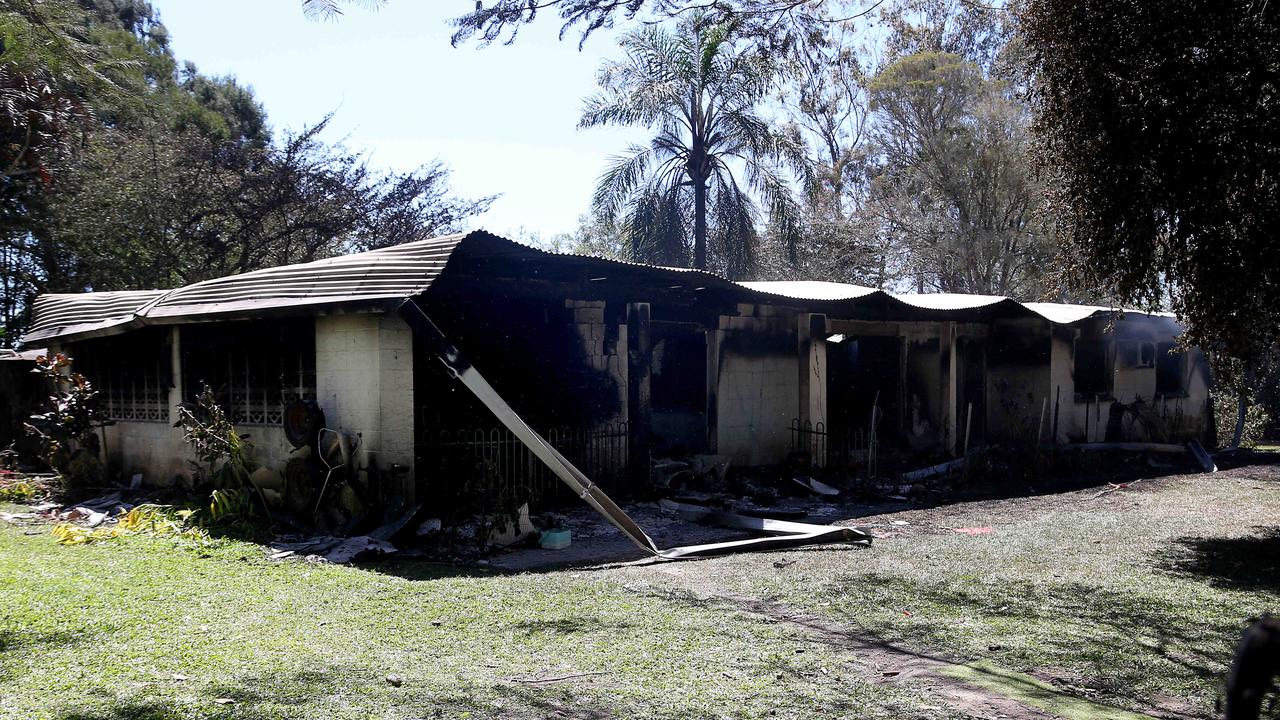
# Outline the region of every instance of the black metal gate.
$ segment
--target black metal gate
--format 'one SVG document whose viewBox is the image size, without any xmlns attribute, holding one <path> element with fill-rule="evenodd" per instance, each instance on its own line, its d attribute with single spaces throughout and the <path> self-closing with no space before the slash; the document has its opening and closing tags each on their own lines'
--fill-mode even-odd
<svg viewBox="0 0 1280 720">
<path fill-rule="evenodd" d="M 878 471 L 877 462 L 878 442 L 875 431 L 851 430 L 829 431 L 823 422 L 813 423 L 795 418 L 791 424 L 791 452 L 804 452 L 815 466 L 835 470 L 852 472 L 864 479 L 875 478 Z"/>
<path fill-rule="evenodd" d="M 467 485 L 475 491 L 498 497 L 520 498 L 534 505 L 546 506 L 571 499 L 562 482 L 507 429 L 499 427 L 454 429 L 442 429 L 424 432 L 420 445 L 418 465 L 422 474 L 424 490 L 429 493 L 443 483 Z M 628 467 L 629 431 L 627 423 L 621 422 L 588 428 L 553 428 L 541 433 L 547 441 L 591 479 L 605 488 L 616 487 L 626 479 Z"/>
</svg>

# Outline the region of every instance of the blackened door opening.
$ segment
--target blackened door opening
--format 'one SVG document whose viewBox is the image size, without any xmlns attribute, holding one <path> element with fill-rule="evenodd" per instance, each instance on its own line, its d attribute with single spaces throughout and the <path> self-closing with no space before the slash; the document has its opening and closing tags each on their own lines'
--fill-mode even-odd
<svg viewBox="0 0 1280 720">
<path fill-rule="evenodd" d="M 896 439 L 898 428 L 901 342 L 898 337 L 864 336 L 848 336 L 838 343 L 828 343 L 828 415 L 831 432 L 870 431 L 873 407 L 877 413 L 876 434 L 882 441 Z"/>
<path fill-rule="evenodd" d="M 697 324 L 653 321 L 652 325 L 651 426 L 654 454 L 668 456 L 703 453 L 707 448 L 706 384 L 707 366 L 706 332 Z"/>
</svg>

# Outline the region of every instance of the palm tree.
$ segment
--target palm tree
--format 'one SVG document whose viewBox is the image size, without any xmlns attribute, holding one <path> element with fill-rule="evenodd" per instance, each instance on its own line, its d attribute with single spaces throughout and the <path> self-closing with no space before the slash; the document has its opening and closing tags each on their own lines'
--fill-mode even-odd
<svg viewBox="0 0 1280 720">
<path fill-rule="evenodd" d="M 709 26 L 695 15 L 673 33 L 659 26 L 644 26 L 621 36 L 624 59 L 607 62 L 597 75 L 600 92 L 586 100 L 579 128 L 607 125 L 644 126 L 657 132 L 647 146 L 631 145 L 625 154 L 613 157 L 593 197 L 594 208 L 606 222 L 618 222 L 636 260 L 688 266 L 691 234 L 693 268 L 708 269 L 708 236 L 716 268 L 733 279 L 751 271 L 755 259 L 757 206 L 748 188 L 765 206 L 771 224 L 793 254 L 799 233 L 799 213 L 785 169 L 808 179 L 805 149 L 797 137 L 776 131 L 755 109 L 771 88 L 772 72 L 766 60 L 758 54 L 737 51 L 727 26 Z M 741 187 L 729 166 L 740 165 L 748 183 Z"/>
</svg>

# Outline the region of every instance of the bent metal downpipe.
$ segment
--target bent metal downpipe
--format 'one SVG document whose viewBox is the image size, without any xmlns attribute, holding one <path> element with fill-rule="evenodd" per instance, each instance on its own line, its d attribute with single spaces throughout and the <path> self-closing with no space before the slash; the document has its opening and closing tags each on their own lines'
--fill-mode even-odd
<svg viewBox="0 0 1280 720">
<path fill-rule="evenodd" d="M 794 523 L 722 513 L 707 513 L 710 518 L 732 527 L 774 534 L 768 537 L 662 549 L 607 495 L 521 418 L 450 341 L 412 298 L 399 305 L 398 312 L 417 336 L 426 343 L 452 376 L 458 380 L 482 402 L 506 428 L 510 431 L 563 482 L 577 495 L 615 526 L 642 550 L 657 558 L 675 560 L 742 552 L 839 543 L 870 543 L 872 536 L 855 528 Z"/>
</svg>

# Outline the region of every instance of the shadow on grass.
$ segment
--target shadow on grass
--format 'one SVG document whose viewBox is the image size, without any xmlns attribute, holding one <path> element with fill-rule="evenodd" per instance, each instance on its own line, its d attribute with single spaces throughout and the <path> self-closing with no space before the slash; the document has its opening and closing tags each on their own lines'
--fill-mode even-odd
<svg viewBox="0 0 1280 720">
<path fill-rule="evenodd" d="M 1202 580 L 1214 586 L 1229 589 L 1275 593 L 1280 592 L 1280 527 L 1257 527 L 1255 535 L 1228 538 L 1218 537 L 1184 537 L 1176 539 L 1155 557 L 1160 568 L 1178 575 Z"/>
<path fill-rule="evenodd" d="M 997 586 L 963 586 L 946 582 L 924 582 L 893 576 L 870 574 L 845 576 L 811 593 L 804 605 L 812 615 L 778 601 L 757 601 L 739 598 L 695 599 L 662 592 L 667 601 L 685 601 L 700 607 L 717 604 L 802 627 L 817 640 L 854 651 L 870 646 L 899 654 L 905 662 L 913 658 L 956 663 L 990 659 L 1008 668 L 1076 666 L 1080 676 L 1048 679 L 1076 695 L 1083 689 L 1092 701 L 1124 700 L 1124 704 L 1145 708 L 1155 707 L 1154 696 L 1164 694 L 1166 687 L 1153 688 L 1153 680 L 1159 678 L 1200 687 L 1209 698 L 1218 689 L 1241 629 L 1238 608 L 1201 599 L 1173 600 L 1140 592 L 1116 592 L 1076 583 L 1007 582 Z M 868 612 L 868 607 L 895 609 L 892 613 Z M 1198 708 L 1194 714 L 1210 718 L 1210 710 Z M 944 609 L 935 617 L 927 610 L 932 606 Z"/>
<path fill-rule="evenodd" d="M 512 629 L 528 636 L 542 633 L 567 636 L 579 633 L 601 632 L 606 631 L 611 632 L 631 629 L 636 627 L 635 623 L 628 622 L 610 621 L 606 622 L 597 617 L 587 616 L 577 616 L 568 618 L 546 619 L 524 621 L 508 626 Z"/>
<path fill-rule="evenodd" d="M 90 630 L 65 630 L 50 632 L 27 630 L 16 631 L 7 629 L 0 629 L 0 653 L 10 652 L 26 649 L 38 649 L 45 651 L 53 647 L 67 646 L 85 641 L 85 636 Z"/>
<path fill-rule="evenodd" d="M 119 697 L 87 698 L 80 709 L 52 708 L 54 720 L 184 720 L 199 719 L 274 720 L 286 717 L 322 717 L 353 712 L 364 715 L 371 702 L 395 707 L 397 716 L 428 719 L 466 717 L 511 720 L 555 717 L 567 720 L 604 720 L 618 717 L 618 709 L 590 698 L 580 683 L 545 684 L 523 684 L 506 679 L 464 681 L 461 686 L 443 690 L 408 681 L 401 687 L 393 687 L 370 668 L 330 667 L 318 670 L 263 676 L 239 676 L 232 682 L 207 686 L 197 700 L 184 702 L 159 700 L 140 702 Z M 651 717 L 665 719 L 711 720 L 720 714 L 677 711 L 654 707 Z M 217 704 L 216 698 L 230 699 L 229 704 Z"/>
<path fill-rule="evenodd" d="M 185 720 L 191 716 L 186 712 L 159 702 L 150 701 L 141 703 L 133 702 L 110 703 L 106 708 L 73 711 L 54 716 L 59 720 Z"/>
<path fill-rule="evenodd" d="M 449 563 L 422 557 L 408 557 L 395 554 L 372 561 L 357 563 L 351 567 L 367 571 L 401 578 L 412 581 L 431 581 L 443 579 L 491 577 L 505 573 L 493 569 Z"/>
<path fill-rule="evenodd" d="M 9 654 L 19 655 L 33 651 L 46 652 L 53 648 L 73 645 L 85 642 L 89 630 L 65 630 L 49 632 L 26 630 L 0 629 L 0 660 Z M 14 670 L 6 664 L 0 664 L 0 686 L 14 675 Z"/>
</svg>

